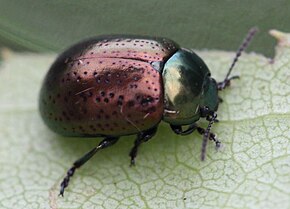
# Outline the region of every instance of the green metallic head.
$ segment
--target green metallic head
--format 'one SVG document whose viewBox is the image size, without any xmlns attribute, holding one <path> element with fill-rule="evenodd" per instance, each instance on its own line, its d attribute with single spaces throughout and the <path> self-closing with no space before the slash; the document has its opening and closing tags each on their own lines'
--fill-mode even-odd
<svg viewBox="0 0 290 209">
<path fill-rule="evenodd" d="M 201 58 L 191 51 L 184 49 L 180 49 L 166 62 L 162 73 L 164 85 L 165 108 L 163 120 L 173 125 L 187 125 L 198 121 L 201 115 L 200 108 L 207 106 L 210 110 L 215 112 L 217 110 L 219 101 L 218 98 L 218 90 L 216 81 L 210 77 L 210 72 L 208 68 Z"/>
</svg>

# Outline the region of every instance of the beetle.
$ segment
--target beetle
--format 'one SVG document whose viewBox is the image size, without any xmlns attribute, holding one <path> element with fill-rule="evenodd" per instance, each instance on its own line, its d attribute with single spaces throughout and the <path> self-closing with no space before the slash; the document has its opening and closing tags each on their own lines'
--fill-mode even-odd
<svg viewBox="0 0 290 209">
<path fill-rule="evenodd" d="M 85 137 L 100 137 L 104 138 L 97 146 L 73 163 L 73 165 L 68 171 L 60 186 L 60 195 L 63 196 L 64 191 L 75 171 L 83 165 L 98 151 L 116 143 L 121 136 L 130 135 L 138 135 L 129 154 L 131 161 L 131 165 L 135 165 L 135 160 L 139 146 L 153 137 L 161 120 L 168 122 L 174 133 L 181 135 L 187 135 L 197 130 L 203 137 L 201 160 L 205 160 L 205 153 L 208 139 L 216 142 L 216 147 L 220 147 L 220 142 L 210 130 L 213 123 L 217 121 L 217 110 L 221 100 L 217 92 L 223 90 L 229 86 L 232 79 L 238 78 L 238 76 L 229 77 L 232 70 L 242 52 L 247 46 L 257 30 L 253 28 L 249 32 L 244 41 L 238 50 L 226 76 L 222 82 L 218 82 L 212 77 L 208 68 L 202 59 L 191 50 L 182 48 L 172 40 L 165 38 L 130 35 L 119 35 L 101 36 L 78 43 L 61 54 L 52 65 L 45 78 L 40 92 L 39 107 L 41 116 L 48 127 L 55 132 L 64 136 Z M 203 117 L 209 122 L 207 128 L 200 127 L 195 123 Z"/>
</svg>

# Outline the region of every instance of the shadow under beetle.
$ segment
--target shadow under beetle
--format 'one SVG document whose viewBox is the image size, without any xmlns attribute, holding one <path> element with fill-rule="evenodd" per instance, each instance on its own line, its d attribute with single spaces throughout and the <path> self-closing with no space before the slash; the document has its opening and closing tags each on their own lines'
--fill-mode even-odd
<svg viewBox="0 0 290 209">
<path fill-rule="evenodd" d="M 203 136 L 201 159 L 204 160 L 208 139 L 213 140 L 218 148 L 221 144 L 210 130 L 213 123 L 218 121 L 216 112 L 221 101 L 217 93 L 229 86 L 232 79 L 238 78 L 238 76 L 229 77 L 232 70 L 242 52 L 247 46 L 257 30 L 252 28 L 238 50 L 226 76 L 222 82 L 217 82 L 211 76 L 208 68 L 201 58 L 192 51 L 179 47 L 177 43 L 169 39 L 156 37 L 125 35 L 101 36 L 76 44 L 61 54 L 52 65 L 45 78 L 40 94 L 39 106 L 41 115 L 44 121 L 51 130 L 65 136 L 105 137 L 98 145 L 75 162 L 66 175 L 61 184 L 60 195 L 62 195 L 76 169 L 82 166 L 98 151 L 116 143 L 120 136 L 137 134 L 137 138 L 129 154 L 131 158 L 131 165 L 135 165 L 135 160 L 139 146 L 153 137 L 161 120 L 170 124 L 172 130 L 178 135 L 187 135 L 196 130 Z M 201 117 L 209 121 L 207 128 L 199 127 L 196 123 Z M 188 126 L 185 130 L 182 126 Z"/>
</svg>

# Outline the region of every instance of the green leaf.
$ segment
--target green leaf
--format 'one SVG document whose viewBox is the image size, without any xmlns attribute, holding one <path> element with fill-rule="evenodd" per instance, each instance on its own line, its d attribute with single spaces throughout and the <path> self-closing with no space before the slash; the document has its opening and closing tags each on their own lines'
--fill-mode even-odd
<svg viewBox="0 0 290 209">
<path fill-rule="evenodd" d="M 243 55 L 234 70 L 234 74 L 241 75 L 240 80 L 233 80 L 231 87 L 220 94 L 224 101 L 220 106 L 218 113 L 220 122 L 214 125 L 213 132 L 217 133 L 224 146 L 217 152 L 213 143 L 208 144 L 206 161 L 200 162 L 201 136 L 196 133 L 185 137 L 177 136 L 171 132 L 167 124 L 162 123 L 155 138 L 143 145 L 138 155 L 136 167 L 129 167 L 128 153 L 133 143 L 134 137 L 124 137 L 114 146 L 100 152 L 75 174 L 63 198 L 58 197 L 60 183 L 71 163 L 97 144 L 101 139 L 65 138 L 52 133 L 43 123 L 39 115 L 37 105 L 38 95 L 42 80 L 49 66 L 57 55 L 51 54 L 5 53 L 0 69 L 0 141 L 0 208 L 107 208 L 111 209 L 116 208 L 290 208 L 290 202 L 290 60 L 290 35 L 272 30 L 272 35 L 279 39 L 274 59 L 269 59 L 259 54 L 252 53 Z M 197 52 L 206 62 L 217 80 L 222 80 L 234 56 L 234 52 L 210 51 Z"/>
</svg>

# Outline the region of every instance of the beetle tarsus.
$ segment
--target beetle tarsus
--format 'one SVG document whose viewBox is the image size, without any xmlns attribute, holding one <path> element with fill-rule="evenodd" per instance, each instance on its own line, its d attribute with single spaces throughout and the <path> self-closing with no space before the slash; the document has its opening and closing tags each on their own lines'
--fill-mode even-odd
<svg viewBox="0 0 290 209">
<path fill-rule="evenodd" d="M 68 186 L 70 179 L 73 175 L 75 171 L 76 168 L 74 164 L 73 167 L 72 167 L 67 171 L 67 175 L 63 180 L 61 184 L 61 188 L 60 191 L 59 196 L 63 196 L 62 197 L 64 196 L 64 191 L 67 186 Z"/>
<path fill-rule="evenodd" d="M 67 171 L 67 174 L 60 185 L 60 191 L 59 196 L 64 196 L 64 191 L 66 187 L 68 187 L 70 179 L 74 174 L 76 169 L 80 167 L 86 163 L 90 158 L 94 156 L 95 153 L 101 149 L 107 148 L 108 147 L 114 144 L 118 141 L 119 138 L 117 137 L 107 137 L 102 141 L 101 141 L 97 147 L 95 147 L 79 159 L 78 160 L 74 162 L 73 166 Z"/>
<path fill-rule="evenodd" d="M 139 146 L 144 142 L 148 141 L 150 139 L 156 134 L 157 130 L 157 126 L 153 128 L 145 131 L 138 134 L 133 146 L 129 154 L 130 158 L 131 156 L 130 166 L 135 166 L 135 158 L 136 158 Z"/>
<path fill-rule="evenodd" d="M 135 166 L 135 159 L 137 155 L 138 148 L 142 142 L 138 136 L 134 143 L 134 145 L 129 154 L 130 158 L 131 156 L 130 167 Z"/>
</svg>

